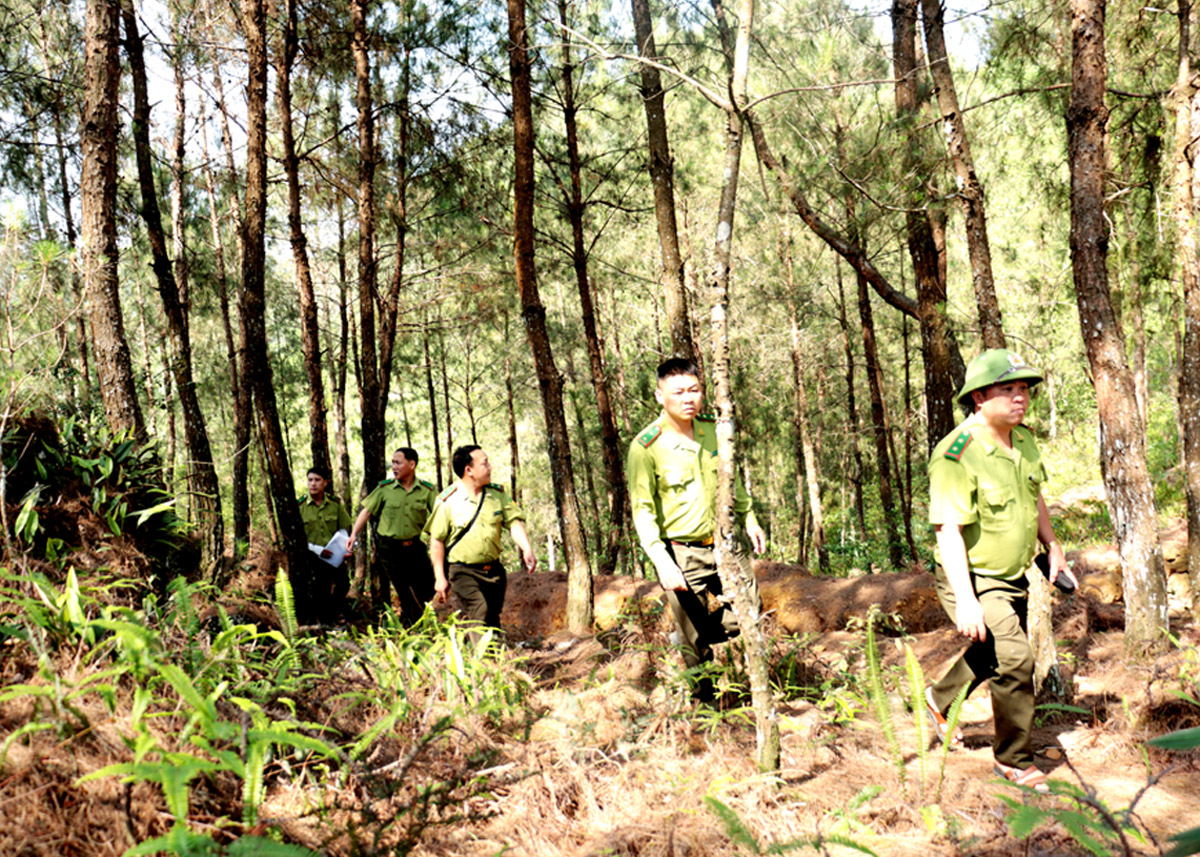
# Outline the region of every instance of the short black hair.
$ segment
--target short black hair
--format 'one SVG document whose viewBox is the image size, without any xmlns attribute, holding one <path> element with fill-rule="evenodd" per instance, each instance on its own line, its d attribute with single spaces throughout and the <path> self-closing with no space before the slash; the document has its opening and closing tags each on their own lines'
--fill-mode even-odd
<svg viewBox="0 0 1200 857">
<path fill-rule="evenodd" d="M 393 454 L 400 453 L 407 461 L 411 461 L 415 465 L 419 463 L 419 457 L 417 451 L 409 447 L 400 447 L 395 450 Z"/>
<path fill-rule="evenodd" d="M 328 482 L 332 480 L 331 473 L 328 469 L 320 467 L 313 465 L 315 466 L 310 467 L 306 473 L 306 477 L 313 474 L 317 475 Z"/>
<path fill-rule="evenodd" d="M 470 465 L 474 451 L 481 450 L 480 446 L 472 444 L 468 444 L 459 447 L 454 450 L 452 457 L 452 468 L 455 475 L 461 478 L 465 471 L 466 467 Z"/>
<path fill-rule="evenodd" d="M 661 381 L 673 376 L 690 375 L 700 379 L 700 369 L 692 359 L 681 357 L 672 357 L 660 363 L 657 369 L 657 380 Z"/>
</svg>

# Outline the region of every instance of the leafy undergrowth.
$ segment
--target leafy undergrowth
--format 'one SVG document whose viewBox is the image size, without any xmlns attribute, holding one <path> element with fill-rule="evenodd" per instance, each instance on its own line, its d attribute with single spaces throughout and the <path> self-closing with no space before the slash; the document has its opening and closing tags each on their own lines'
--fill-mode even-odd
<svg viewBox="0 0 1200 857">
<path fill-rule="evenodd" d="M 1200 722 L 1194 704 L 1200 672 L 1195 628 L 1180 628 L 1171 652 L 1147 664 L 1125 664 L 1120 632 L 1089 629 L 1082 604 L 1057 616 L 1075 699 L 1043 710 L 1035 740 L 1060 797 L 1035 798 L 996 781 L 991 772 L 989 705 L 982 689 L 960 708 L 967 749 L 947 754 L 934 747 L 910 701 L 928 668 L 954 655 L 957 643 L 948 629 L 908 637 L 876 617 L 838 633 L 776 638 L 773 661 L 784 737 L 782 771 L 767 776 L 754 769 L 754 731 L 735 645 L 723 647 L 715 676 L 724 693 L 715 707 L 693 705 L 679 657 L 666 640 L 657 607 L 633 602 L 623 620 L 592 640 L 558 633 L 502 644 L 429 612 L 413 630 L 392 621 L 299 637 L 286 613 L 273 625 L 230 616 L 209 590 L 176 579 L 162 595 L 138 588 L 133 599 L 105 597 L 120 581 L 49 580 L 29 573 L 4 577 L 0 601 L 1 667 L 0 853 L 30 855 L 208 854 L 681 855 L 750 853 L 1007 854 L 1161 853 L 1156 843 L 1199 821 L 1200 762 L 1195 751 L 1145 748 L 1145 739 Z M 272 602 L 287 605 L 286 585 Z"/>
</svg>

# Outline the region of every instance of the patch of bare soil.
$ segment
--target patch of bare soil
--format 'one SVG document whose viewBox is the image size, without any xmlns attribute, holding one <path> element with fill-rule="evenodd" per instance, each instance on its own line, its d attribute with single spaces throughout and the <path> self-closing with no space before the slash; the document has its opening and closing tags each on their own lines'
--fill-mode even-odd
<svg viewBox="0 0 1200 857">
<path fill-rule="evenodd" d="M 811 689 L 781 705 L 782 765 L 777 781 L 756 771 L 754 723 L 731 692 L 714 708 L 694 706 L 683 687 L 681 658 L 665 641 L 669 627 L 657 584 L 629 578 L 596 578 L 597 636 L 577 639 L 564 631 L 565 575 L 511 575 L 505 613 L 513 664 L 533 681 L 529 721 L 496 723 L 476 716 L 457 720 L 421 749 L 440 717 L 436 709 L 400 724 L 353 769 L 293 755 L 268 766 L 263 823 L 281 828 L 287 839 L 335 855 L 411 853 L 441 857 L 642 855 L 648 857 L 739 853 L 705 798 L 727 805 L 762 846 L 841 834 L 883 855 L 1083 854 L 1059 827 L 1048 826 L 1023 843 L 1008 834 L 999 795 L 1018 796 L 992 776 L 990 701 L 983 687 L 964 708 L 965 749 L 947 754 L 943 776 L 940 748 L 921 754 L 916 722 L 898 696 L 891 701 L 903 761 L 893 759 L 878 724 L 866 710 L 862 633 L 844 630 L 848 618 L 865 616 L 873 603 L 902 618 L 910 637 L 879 637 L 884 669 L 893 680 L 901 676 L 906 642 L 933 678 L 964 645 L 939 613 L 930 575 L 901 574 L 852 579 L 815 578 L 777 564 L 759 564 L 760 585 L 775 628 L 775 662 Z M 1196 722 L 1196 709 L 1178 700 L 1178 689 L 1196 694 L 1198 629 L 1182 622 L 1174 630 L 1184 645 L 1146 664 L 1126 661 L 1117 606 L 1080 596 L 1058 603 L 1054 621 L 1080 712 L 1048 712 L 1035 733 L 1039 764 L 1055 778 L 1085 783 L 1111 808 L 1125 807 L 1146 785 L 1143 740 Z M 0 826 L 0 855 L 119 855 L 132 843 L 165 832 L 171 822 L 158 790 L 141 784 L 128 791 L 113 777 L 78 783 L 78 777 L 130 756 L 123 739 L 132 701 L 118 694 L 112 710 L 96 702 L 64 733 L 41 732 L 13 742 L 0 773 L 0 802 L 10 823 Z M 1149 762 L 1156 775 L 1173 765 L 1139 801 L 1137 818 L 1158 840 L 1200 822 L 1200 755 L 1151 752 Z M 342 740 L 362 734 L 381 713 L 369 703 L 377 677 L 354 667 L 324 677 L 297 703 L 296 720 L 321 724 Z M 220 817 L 240 818 L 239 783 L 216 777 L 194 791 L 190 818 L 215 833 Z M 4 686 L 27 682 L 39 666 L 27 648 L 5 645 L 0 673 Z M 33 702 L 24 696 L 0 703 L 0 737 L 28 721 Z M 273 577 L 272 560 L 264 556 L 239 570 L 240 588 L 265 587 Z M 723 688 L 740 675 L 735 645 L 719 648 Z M 74 652 L 62 651 L 55 668 L 71 680 L 87 667 Z M 181 717 L 154 723 L 163 732 L 183 728 Z M 1152 844 L 1133 844 L 1137 853 L 1158 853 Z M 421 803 L 429 793 L 445 798 L 441 804 Z M 382 820 L 397 820 L 375 841 Z M 852 853 L 830 844 L 830 854 Z"/>
</svg>

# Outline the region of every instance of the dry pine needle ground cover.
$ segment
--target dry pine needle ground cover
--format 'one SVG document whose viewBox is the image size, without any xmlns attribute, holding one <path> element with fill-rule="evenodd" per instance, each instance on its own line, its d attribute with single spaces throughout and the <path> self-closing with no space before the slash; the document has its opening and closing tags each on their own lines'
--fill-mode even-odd
<svg viewBox="0 0 1200 857">
<path fill-rule="evenodd" d="M 406 653 L 390 663 L 384 635 L 342 631 L 319 636 L 303 653 L 289 700 L 265 699 L 262 711 L 275 722 L 296 723 L 340 749 L 338 759 L 290 749 L 276 750 L 263 769 L 262 801 L 254 824 L 244 824 L 244 782 L 226 770 L 190 782 L 188 824 L 226 845 L 245 833 L 273 835 L 327 854 L 532 855 L 693 855 L 751 853 L 748 841 L 738 844 L 707 798 L 724 804 L 759 848 L 824 837 L 827 854 L 855 853 L 827 839 L 842 836 L 881 854 L 1086 854 L 1058 825 L 1047 825 L 1023 841 L 1010 835 L 1000 794 L 1022 798 L 991 775 L 989 702 L 983 689 L 963 707 L 966 749 L 948 754 L 942 778 L 940 750 L 920 753 L 915 721 L 901 701 L 905 641 L 932 675 L 956 653 L 959 642 L 938 616 L 927 574 L 880 575 L 855 581 L 810 578 L 787 566 L 759 564 L 763 591 L 776 622 L 774 661 L 786 698 L 780 707 L 784 759 L 777 779 L 754 769 L 754 726 L 734 691 L 741 675 L 736 654 L 726 645 L 719 681 L 728 690 L 717 707 L 695 707 L 688 698 L 654 585 L 627 578 L 597 580 L 598 637 L 574 640 L 558 626 L 566 586 L 560 575 L 513 576 L 504 624 L 514 630 L 488 678 L 493 696 L 511 687 L 513 706 L 469 706 L 437 679 L 384 692 L 389 667 L 420 656 Z M 1174 629 L 1180 644 L 1152 663 L 1126 664 L 1121 634 L 1083 599 L 1059 606 L 1055 618 L 1076 711 L 1048 711 L 1035 736 L 1040 764 L 1053 778 L 1087 783 L 1110 808 L 1127 806 L 1152 774 L 1174 765 L 1138 802 L 1138 822 L 1157 840 L 1200 822 L 1200 760 L 1192 754 L 1143 753 L 1144 739 L 1200 721 L 1172 691 L 1196 692 L 1198 630 L 1183 622 Z M 174 821 L 159 787 L 143 781 L 124 786 L 116 776 L 78 781 L 107 765 L 130 761 L 136 694 L 122 682 L 107 696 L 84 693 L 58 712 L 26 693 L 7 694 L 0 706 L 0 739 L 12 738 L 0 774 L 0 855 L 119 855 L 133 844 L 168 832 Z M 39 656 L 27 642 L 10 636 L 3 645 L 0 685 L 35 685 L 56 674 L 64 687 L 80 686 L 104 668 L 80 641 Z M 911 636 L 878 636 L 903 763 L 897 764 L 869 705 L 861 624 L 871 602 L 900 617 Z M 147 728 L 165 748 L 190 727 L 188 710 L 158 711 Z M 246 723 L 227 690 L 216 706 L 219 717 Z M 260 606 L 240 612 L 250 623 L 269 624 L 271 611 Z M 402 695 L 404 714 L 373 735 L 376 727 Z M 60 728 L 16 734 L 41 717 Z M 1158 854 L 1154 841 L 1134 842 L 1135 853 Z M 266 586 L 262 569 L 249 569 L 244 577 Z M 164 648 L 188 643 L 165 635 Z"/>
</svg>

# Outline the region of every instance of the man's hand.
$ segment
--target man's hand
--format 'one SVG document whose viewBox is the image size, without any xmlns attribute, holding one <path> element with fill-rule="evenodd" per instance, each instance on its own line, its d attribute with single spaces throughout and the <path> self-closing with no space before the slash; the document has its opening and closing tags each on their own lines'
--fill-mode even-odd
<svg viewBox="0 0 1200 857">
<path fill-rule="evenodd" d="M 760 555 L 765 553 L 767 541 L 764 530 L 756 524 L 753 525 L 747 526 L 746 531 L 747 536 L 751 542 L 754 552 Z"/>
<path fill-rule="evenodd" d="M 663 559 L 656 567 L 659 581 L 664 590 L 681 591 L 687 591 L 687 582 L 677 564 L 669 559 Z"/>
<path fill-rule="evenodd" d="M 323 549 L 320 553 L 320 557 L 327 559 L 333 556 L 332 552 L 328 549 Z"/>
<path fill-rule="evenodd" d="M 436 602 L 445 603 L 448 601 L 449 585 L 448 580 L 444 577 L 438 577 L 435 583 L 435 594 L 434 599 Z"/>
<path fill-rule="evenodd" d="M 348 536 L 346 547 L 346 552 L 348 553 L 352 552 L 357 541 L 357 536 L 353 533 Z"/>
<path fill-rule="evenodd" d="M 1048 546 L 1048 552 L 1050 568 L 1049 581 L 1052 586 L 1061 574 L 1075 586 L 1078 587 L 1078 582 L 1069 567 L 1062 548 L 1058 541 L 1053 541 Z"/>
<path fill-rule="evenodd" d="M 956 592 L 956 602 L 955 613 L 957 629 L 960 634 L 974 641 L 982 642 L 986 639 L 987 631 L 982 606 L 973 593 L 966 598 L 958 598 Z"/>
<path fill-rule="evenodd" d="M 523 562 L 527 573 L 532 573 L 536 570 L 537 564 L 537 557 L 535 552 L 531 549 L 523 551 Z"/>
</svg>

